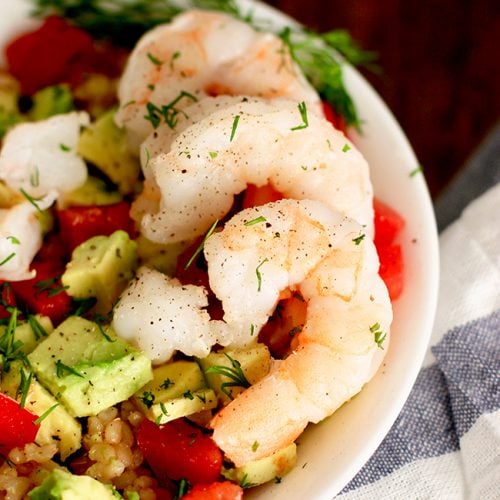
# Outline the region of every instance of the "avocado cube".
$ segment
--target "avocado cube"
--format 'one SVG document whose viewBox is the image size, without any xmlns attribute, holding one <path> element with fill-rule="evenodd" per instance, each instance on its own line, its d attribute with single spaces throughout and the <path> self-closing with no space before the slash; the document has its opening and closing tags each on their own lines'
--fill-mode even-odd
<svg viewBox="0 0 500 500">
<path fill-rule="evenodd" d="M 33 105 L 29 113 L 29 116 L 32 121 L 36 121 L 45 119 L 57 114 L 62 114 L 70 112 L 74 109 L 73 99 L 69 85 L 65 84 L 59 85 L 46 87 L 40 90 L 33 95 Z"/>
<path fill-rule="evenodd" d="M 297 453 L 296 452 L 296 444 L 293 443 L 285 448 L 280 450 L 269 456 L 258 460 L 252 461 L 238 468 L 223 469 L 222 473 L 225 478 L 238 483 L 243 487 L 250 487 L 262 484 L 272 480 L 277 480 L 281 478 L 293 468 L 296 462 Z"/>
<path fill-rule="evenodd" d="M 55 408 L 42 419 L 35 441 L 40 446 L 48 444 L 56 444 L 62 461 L 81 447 L 82 432 L 80 423 L 70 415 L 63 405 L 59 404 L 55 398 L 40 384 L 36 378 L 32 378 L 25 398 L 25 408 L 39 417 L 43 415 L 52 408 Z M 26 378 L 30 375 L 21 362 L 17 361 L 11 365 L 9 372 L 2 374 L 1 391 L 13 398 L 18 400 L 18 394 L 21 381 L 21 370 Z"/>
<path fill-rule="evenodd" d="M 53 331 L 53 326 L 49 317 L 40 315 L 35 315 L 31 316 L 28 316 L 28 321 L 20 321 L 14 331 L 14 342 L 20 341 L 22 344 L 20 351 L 25 354 L 29 354 L 43 338 Z M 5 325 L 0 325 L 0 339 L 8 328 Z"/>
<path fill-rule="evenodd" d="M 95 479 L 89 476 L 84 475 L 80 476 L 74 475 L 62 469 L 54 469 L 39 486 L 35 488 L 28 493 L 28 497 L 32 500 L 97 500 L 115 500 L 123 497 L 110 485 L 106 485 Z"/>
<path fill-rule="evenodd" d="M 153 242 L 149 240 L 143 235 L 141 233 L 136 240 L 139 259 L 141 264 L 159 271 L 170 276 L 174 276 L 176 269 L 178 256 L 187 248 L 189 242 L 182 242 L 171 244 L 162 244 Z"/>
<path fill-rule="evenodd" d="M 104 181 L 95 177 L 89 176 L 83 185 L 77 189 L 71 192 L 61 194 L 58 203 L 59 208 L 74 206 L 100 206 L 114 204 L 122 201 L 123 197 L 117 190 L 109 190 Z"/>
<path fill-rule="evenodd" d="M 115 335 L 110 327 L 106 327 L 106 331 L 99 325 L 74 315 L 61 323 L 28 357 L 37 378 L 68 410 L 71 415 L 78 417 L 94 415 L 107 408 L 127 399 L 152 379 L 151 361 L 144 355 Z"/>
<path fill-rule="evenodd" d="M 82 298 L 97 297 L 96 311 L 100 313 L 108 313 L 133 276 L 133 272 L 137 266 L 137 255 L 135 242 L 131 240 L 125 231 L 119 230 L 108 236 L 96 236 L 79 245 L 73 252 L 71 260 L 67 265 L 61 279 L 63 285 L 67 287 L 67 292 L 71 297 Z"/>
<path fill-rule="evenodd" d="M 217 407 L 217 398 L 213 390 L 207 388 L 202 371 L 196 362 L 180 360 L 172 362 L 153 369 L 153 380 L 141 389 L 135 396 L 136 401 L 146 416 L 159 424 L 165 423 L 171 420 Z"/>
<path fill-rule="evenodd" d="M 122 194 L 129 194 L 135 192 L 140 171 L 140 165 L 138 159 L 133 156 L 128 149 L 125 132 L 117 127 L 114 121 L 114 111 L 112 110 L 102 116 L 94 123 L 83 131 L 80 137 L 78 148 L 78 153 L 86 160 L 94 164 L 114 182 Z"/>
<path fill-rule="evenodd" d="M 264 377 L 269 372 L 271 365 L 271 357 L 268 348 L 263 344 L 258 343 L 251 347 L 240 349 L 227 349 L 217 352 L 212 352 L 205 358 L 197 360 L 205 375 L 208 386 L 214 389 L 219 399 L 223 404 L 227 404 L 239 394 L 245 390 L 244 385 L 228 387 L 222 385 L 226 383 L 233 381 L 224 374 L 215 372 L 210 369 L 221 367 L 233 369 L 231 359 L 239 363 L 246 380 L 251 386 Z M 231 396 L 230 398 L 226 393 L 227 391 Z"/>
</svg>

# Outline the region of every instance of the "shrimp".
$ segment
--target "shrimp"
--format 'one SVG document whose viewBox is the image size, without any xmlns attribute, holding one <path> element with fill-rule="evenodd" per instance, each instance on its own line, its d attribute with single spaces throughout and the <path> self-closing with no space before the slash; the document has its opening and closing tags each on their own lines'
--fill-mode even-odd
<svg viewBox="0 0 500 500">
<path fill-rule="evenodd" d="M 51 193 L 42 200 L 37 201 L 35 206 L 27 201 L 18 204 L 8 209 L 0 209 L 0 279 L 8 281 L 20 281 L 35 277 L 35 271 L 30 271 L 29 268 L 33 258 L 42 245 L 42 228 L 38 217 L 44 217 L 36 212 L 43 210 L 52 204 L 56 197 L 55 193 Z"/>
<path fill-rule="evenodd" d="M 211 348 L 219 339 L 211 333 L 209 314 L 205 309 L 208 304 L 207 294 L 204 288 L 192 285 L 181 285 L 177 279 L 171 278 L 157 271 L 143 267 L 138 272 L 136 278 L 128 288 L 123 292 L 117 305 L 115 305 L 112 325 L 117 334 L 126 340 L 135 344 L 157 365 L 170 359 L 175 350 L 181 350 L 185 355 L 203 357 L 207 356 Z"/>
<path fill-rule="evenodd" d="M 165 126 L 160 128 L 145 141 L 142 148 L 142 166 L 146 180 L 144 191 L 135 204 L 131 215 L 140 222 L 142 233 L 149 239 L 163 244 L 192 239 L 204 233 L 216 219 L 220 219 L 228 213 L 233 203 L 234 195 L 243 191 L 249 183 L 261 186 L 269 183 L 286 197 L 296 199 L 315 199 L 324 203 L 367 226 L 368 235 L 372 235 L 372 189 L 367 162 L 351 142 L 325 119 L 308 108 L 306 104 L 288 100 L 266 100 L 254 98 L 221 96 L 214 98 L 207 98 L 185 109 L 185 114 L 174 131 Z"/>
<path fill-rule="evenodd" d="M 45 120 L 33 123 L 23 123 L 16 126 L 5 135 L 2 149 L 0 153 L 0 178 L 13 190 L 23 190 L 33 197 L 40 198 L 45 196 L 52 192 L 63 193 L 72 191 L 83 185 L 87 177 L 87 168 L 85 162 L 76 152 L 81 126 L 89 124 L 89 115 L 84 112 L 72 112 L 66 114 L 56 115 Z"/>
<path fill-rule="evenodd" d="M 284 360 L 275 360 L 271 372 L 236 398 L 212 419 L 213 439 L 237 467 L 266 456 L 293 443 L 309 422 L 318 422 L 330 415 L 346 401 L 356 394 L 375 373 L 388 347 L 392 311 L 387 289 L 378 275 L 378 257 L 372 241 L 364 235 L 365 228 L 319 202 L 306 200 L 282 200 L 242 211 L 227 222 L 223 230 L 210 236 L 205 243 L 204 251 L 208 266 L 210 286 L 223 303 L 225 328 L 237 330 L 242 343 L 250 342 L 253 333 L 258 331 L 275 308 L 281 291 L 287 288 L 299 292 L 307 303 L 306 319 L 302 331 L 294 336 L 293 351 Z"/>
<path fill-rule="evenodd" d="M 131 148 L 135 150 L 151 131 L 155 123 L 149 111 L 167 106 L 173 111 L 182 109 L 197 99 L 215 95 L 253 95 L 267 98 L 286 97 L 299 101 L 305 101 L 319 110 L 320 101 L 317 93 L 307 81 L 293 60 L 287 47 L 276 35 L 254 31 L 248 24 L 222 13 L 193 10 L 177 16 L 170 24 L 158 26 L 144 35 L 133 50 L 121 79 L 118 90 L 120 107 L 115 117 L 117 124 L 127 130 Z"/>
</svg>

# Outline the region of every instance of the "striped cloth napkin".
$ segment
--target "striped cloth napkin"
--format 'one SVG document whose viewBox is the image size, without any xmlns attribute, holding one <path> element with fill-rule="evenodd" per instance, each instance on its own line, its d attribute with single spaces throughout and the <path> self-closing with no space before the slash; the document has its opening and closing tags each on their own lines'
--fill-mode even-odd
<svg viewBox="0 0 500 500">
<path fill-rule="evenodd" d="M 338 500 L 391 499 L 474 499 L 487 500 L 500 499 L 500 395 L 499 391 L 500 369 L 500 182 L 483 194 L 463 211 L 462 216 L 440 234 L 441 275 L 437 315 L 429 350 L 410 397 L 390 432 L 367 464 L 338 496 Z"/>
</svg>

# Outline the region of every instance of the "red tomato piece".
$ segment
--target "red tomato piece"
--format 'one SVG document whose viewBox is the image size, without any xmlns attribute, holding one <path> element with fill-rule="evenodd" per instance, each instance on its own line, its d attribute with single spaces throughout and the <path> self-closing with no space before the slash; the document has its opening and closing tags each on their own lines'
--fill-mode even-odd
<svg viewBox="0 0 500 500">
<path fill-rule="evenodd" d="M 401 295 L 404 285 L 404 264 L 401 246 L 393 243 L 401 232 L 405 224 L 404 219 L 393 209 L 375 198 L 374 203 L 374 214 L 375 235 L 374 242 L 378 252 L 380 261 L 380 268 L 379 273 L 387 286 L 391 300 L 395 300 Z"/>
<path fill-rule="evenodd" d="M 55 264 L 56 267 L 63 269 L 67 258 L 67 251 L 66 246 L 60 234 L 50 233 L 45 239 L 41 248 L 35 257 L 34 262 L 50 262 Z"/>
<path fill-rule="evenodd" d="M 389 245 L 382 247 L 379 251 L 380 267 L 379 272 L 380 276 L 383 280 L 387 287 L 391 300 L 396 300 L 402 293 L 404 285 L 404 267 L 401 245 Z"/>
<path fill-rule="evenodd" d="M 29 311 L 50 317 L 53 323 L 57 324 L 63 320 L 70 312 L 71 308 L 71 298 L 64 290 L 60 281 L 60 276 L 63 271 L 64 267 L 58 266 L 56 262 L 34 262 L 30 268 L 36 270 L 36 277 L 29 280 L 15 282 L 11 282 L 11 286 L 15 296 L 19 303 Z"/>
<path fill-rule="evenodd" d="M 64 82 L 77 83 L 86 71 L 90 69 L 94 52 L 93 41 L 89 34 L 68 24 L 64 19 L 52 15 L 46 19 L 39 29 L 21 36 L 12 41 L 6 48 L 6 57 L 10 72 L 20 81 L 22 93 L 31 94 L 44 87 Z"/>
<path fill-rule="evenodd" d="M 241 500 L 243 497 L 243 489 L 239 486 L 228 481 L 218 482 L 210 484 L 198 484 L 193 487 L 190 492 L 182 497 L 185 500 Z"/>
<path fill-rule="evenodd" d="M 0 394 L 0 452 L 5 455 L 12 449 L 16 447 L 22 447 L 26 444 L 34 442 L 37 433 L 40 426 L 34 423 L 38 417 L 19 405 L 17 401 L 1 393 Z"/>
<path fill-rule="evenodd" d="M 252 184 L 249 184 L 244 194 L 243 203 L 243 209 L 263 205 L 270 202 L 277 201 L 283 198 L 283 195 L 277 191 L 269 184 L 259 187 Z"/>
<path fill-rule="evenodd" d="M 151 467 L 159 481 L 170 479 L 176 480 L 185 479 L 193 484 L 200 483 L 211 483 L 219 480 L 222 464 L 222 453 L 210 436 L 204 434 L 197 428 L 180 419 L 169 422 L 164 425 L 158 426 L 145 418 L 138 427 L 136 433 L 137 443 L 146 460 Z"/>
<path fill-rule="evenodd" d="M 118 230 L 122 230 L 127 231 L 133 238 L 133 223 L 129 215 L 129 204 L 124 201 L 119 203 L 105 206 L 77 207 L 73 207 L 66 209 L 57 211 L 60 228 L 60 233 L 68 248 L 71 252 L 77 246 L 93 236 L 103 235 L 107 236 Z"/>
<path fill-rule="evenodd" d="M 392 244 L 405 225 L 404 219 L 393 209 L 379 200 L 374 199 L 374 216 L 375 236 L 374 241 L 377 248 Z"/>
<path fill-rule="evenodd" d="M 1 291 L 0 294 L 0 319 L 10 318 L 11 314 L 7 308 L 16 306 L 16 302 L 15 297 L 13 293 L 12 288 L 8 282 L 0 282 Z"/>
<path fill-rule="evenodd" d="M 325 118 L 338 130 L 339 130 L 346 134 L 346 125 L 344 120 L 341 116 L 337 114 L 332 106 L 326 101 L 322 101 L 322 107 Z"/>
</svg>

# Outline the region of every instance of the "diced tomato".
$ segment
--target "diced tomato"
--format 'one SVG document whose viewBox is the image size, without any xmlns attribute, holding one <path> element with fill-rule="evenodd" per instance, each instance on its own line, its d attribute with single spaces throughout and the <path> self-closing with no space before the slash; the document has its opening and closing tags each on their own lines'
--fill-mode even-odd
<svg viewBox="0 0 500 500">
<path fill-rule="evenodd" d="M 119 203 L 105 206 L 77 207 L 73 207 L 66 209 L 57 211 L 60 228 L 60 233 L 68 248 L 71 252 L 77 246 L 93 236 L 102 235 L 107 236 L 120 229 L 126 231 L 133 237 L 133 223 L 129 215 L 129 204 L 124 201 Z"/>
<path fill-rule="evenodd" d="M 375 236 L 374 240 L 377 247 L 381 247 L 392 244 L 403 228 L 405 224 L 404 219 L 393 209 L 384 203 L 377 199 L 374 199 L 374 216 Z"/>
<path fill-rule="evenodd" d="M 20 81 L 22 93 L 31 94 L 44 87 L 64 82 L 77 83 L 73 81 L 79 78 L 89 67 L 94 51 L 92 38 L 85 32 L 68 24 L 64 19 L 52 15 L 46 19 L 40 28 L 32 32 L 22 35 L 11 42 L 6 48 L 6 56 L 10 72 Z"/>
<path fill-rule="evenodd" d="M 239 486 L 228 481 L 218 482 L 210 484 L 198 484 L 193 487 L 190 492 L 182 497 L 185 500 L 241 500 L 243 497 L 243 489 Z"/>
<path fill-rule="evenodd" d="M 173 500 L 176 498 L 174 493 L 166 489 L 157 487 L 152 488 L 155 494 L 156 498 L 156 500 Z"/>
<path fill-rule="evenodd" d="M 379 273 L 387 286 L 391 300 L 395 300 L 401 295 L 404 285 L 404 264 L 401 246 L 394 242 L 402 230 L 405 224 L 404 220 L 397 212 L 387 205 L 376 199 L 374 201 L 374 214 L 375 235 L 374 242 L 378 252 L 380 261 L 380 268 Z"/>
<path fill-rule="evenodd" d="M 252 184 L 249 184 L 244 194 L 243 203 L 243 209 L 263 205 L 270 202 L 277 201 L 283 198 L 283 195 L 277 191 L 269 184 L 259 187 Z"/>
<path fill-rule="evenodd" d="M 306 320 L 307 304 L 300 294 L 290 294 L 290 297 L 280 300 L 275 311 L 261 330 L 259 334 L 259 341 L 267 345 L 272 355 L 276 358 L 283 358 L 289 350 L 290 345 L 295 335 L 301 332 Z"/>
<path fill-rule="evenodd" d="M 37 433 L 40 425 L 34 423 L 38 417 L 27 410 L 21 407 L 19 403 L 13 399 L 1 393 L 0 394 L 0 453 L 6 455 L 12 448 L 19 447 L 23 447 L 25 444 L 34 442 Z"/>
<path fill-rule="evenodd" d="M 12 291 L 12 288 L 8 282 L 0 282 L 1 291 L 0 292 L 0 319 L 10 318 L 11 314 L 7 308 L 16 306 L 16 302 L 15 297 Z"/>
<path fill-rule="evenodd" d="M 379 273 L 388 289 L 391 300 L 396 300 L 402 293 L 404 286 L 404 269 L 401 245 L 389 245 L 381 248 L 379 252 L 380 266 Z"/>
<path fill-rule="evenodd" d="M 341 131 L 346 135 L 346 125 L 344 120 L 342 116 L 338 115 L 330 104 L 326 101 L 322 101 L 322 105 L 323 111 L 325 117 L 336 129 Z"/>
<path fill-rule="evenodd" d="M 169 422 L 159 427 L 145 418 L 138 427 L 136 433 L 137 443 L 144 457 L 160 482 L 167 478 L 176 480 L 185 479 L 193 484 L 200 483 L 211 483 L 219 480 L 222 464 L 222 453 L 209 435 L 204 434 L 197 428 L 180 419 Z"/>
<path fill-rule="evenodd" d="M 56 262 L 34 262 L 30 268 L 36 270 L 36 277 L 29 280 L 15 282 L 11 282 L 11 286 L 17 301 L 29 311 L 50 317 L 53 323 L 57 324 L 61 321 L 70 313 L 71 307 L 71 299 L 68 294 L 64 290 L 60 281 L 60 276 L 64 268 Z"/>
<path fill-rule="evenodd" d="M 60 234 L 51 233 L 45 238 L 42 246 L 35 257 L 35 262 L 50 262 L 55 263 L 57 267 L 63 267 L 67 258 L 67 251 L 66 246 Z"/>
</svg>

